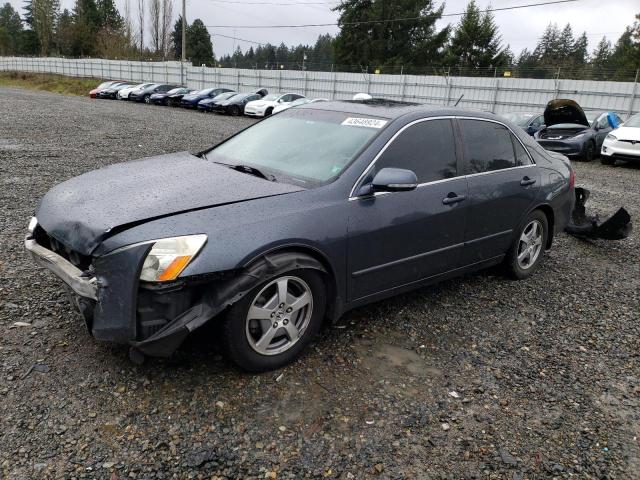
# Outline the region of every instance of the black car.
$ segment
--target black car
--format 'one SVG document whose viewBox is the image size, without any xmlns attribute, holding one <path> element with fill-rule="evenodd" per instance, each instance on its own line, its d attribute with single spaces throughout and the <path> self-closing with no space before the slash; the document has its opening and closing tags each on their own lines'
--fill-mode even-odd
<svg viewBox="0 0 640 480">
<path fill-rule="evenodd" d="M 531 136 L 532 136 L 544 126 L 544 115 L 539 113 L 525 112 L 511 112 L 500 114 L 500 115 L 520 127 Z"/>
<path fill-rule="evenodd" d="M 177 97 L 181 97 L 186 94 L 192 91 L 188 88 L 182 87 L 178 87 L 173 89 L 166 92 L 160 93 L 155 93 L 150 96 L 149 103 L 160 105 L 168 105 L 170 100 L 172 100 Z"/>
<path fill-rule="evenodd" d="M 618 125 L 623 122 L 615 112 L 597 111 L 592 111 L 586 114 L 574 100 L 559 99 L 550 101 L 545 109 L 544 116 L 545 125 L 534 136 L 540 145 L 548 150 L 556 152 L 571 158 L 577 158 L 587 161 L 593 160 L 599 153 L 605 138 L 614 128 L 611 124 L 610 115 Z"/>
<path fill-rule="evenodd" d="M 239 93 L 225 100 L 211 104 L 209 111 L 237 116 L 244 114 L 244 108 L 248 102 L 260 99 L 268 94 L 267 89 L 261 89 L 256 92 L 250 93 Z"/>
<path fill-rule="evenodd" d="M 151 95 L 158 93 L 164 93 L 169 91 L 178 87 L 178 86 L 167 84 L 158 84 L 156 83 L 144 88 L 134 91 L 129 94 L 129 98 L 131 101 L 140 102 L 150 103 L 150 99 Z"/>
<path fill-rule="evenodd" d="M 24 244 L 38 264 L 49 269 L 66 283 L 94 338 L 130 345 L 132 360 L 172 354 L 189 334 L 209 322 L 217 322 L 225 352 L 238 366 L 255 372 L 277 368 L 291 361 L 309 344 L 325 319 L 333 322 L 350 309 L 441 280 L 502 263 L 515 278 L 526 278 L 536 270 L 555 235 L 568 223 L 574 198 L 574 174 L 566 157 L 544 151 L 518 127 L 488 113 L 451 108 L 420 106 L 397 102 L 363 101 L 316 103 L 298 106 L 263 120 L 202 153 L 179 152 L 101 168 L 55 186 L 42 198 Z M 272 140 L 287 139 L 273 148 Z"/>
<path fill-rule="evenodd" d="M 130 87 L 136 84 L 129 82 L 122 82 L 101 90 L 97 94 L 97 98 L 104 99 L 117 99 L 117 93 L 121 90 Z"/>
<path fill-rule="evenodd" d="M 213 98 L 222 93 L 233 91 L 226 88 L 208 88 L 202 90 L 191 93 L 183 96 L 180 105 L 185 108 L 197 108 L 198 102 L 205 99 Z"/>
<path fill-rule="evenodd" d="M 167 98 L 167 105 L 173 107 L 179 107 L 181 103 L 182 98 L 187 94 L 194 92 L 194 90 L 189 89 L 188 88 L 186 92 L 174 93 L 170 94 Z"/>
<path fill-rule="evenodd" d="M 199 111 L 209 112 L 212 111 L 213 105 L 227 100 L 237 94 L 237 92 L 227 92 L 217 95 L 216 97 L 204 99 L 199 102 L 197 107 Z"/>
</svg>

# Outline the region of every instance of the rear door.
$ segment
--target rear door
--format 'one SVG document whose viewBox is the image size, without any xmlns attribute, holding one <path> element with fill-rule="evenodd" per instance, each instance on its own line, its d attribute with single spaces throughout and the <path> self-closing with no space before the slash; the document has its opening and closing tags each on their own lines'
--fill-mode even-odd
<svg viewBox="0 0 640 480">
<path fill-rule="evenodd" d="M 506 253 L 511 243 L 513 234 L 537 197 L 541 179 L 537 168 L 521 143 L 506 126 L 494 121 L 477 119 L 459 119 L 458 123 L 463 146 L 464 168 L 468 183 L 468 211 L 464 241 L 463 264 L 469 265 L 489 260 Z"/>
<path fill-rule="evenodd" d="M 419 186 L 411 191 L 376 194 L 350 198 L 348 255 L 350 299 L 355 300 L 434 276 L 459 266 L 463 243 L 467 186 L 466 179 L 459 174 L 456 143 L 451 119 L 429 119 L 409 125 L 393 139 L 357 186 L 367 185 L 381 168 L 390 167 L 412 170 L 418 177 Z M 460 200 L 447 200 L 456 197 Z"/>
</svg>

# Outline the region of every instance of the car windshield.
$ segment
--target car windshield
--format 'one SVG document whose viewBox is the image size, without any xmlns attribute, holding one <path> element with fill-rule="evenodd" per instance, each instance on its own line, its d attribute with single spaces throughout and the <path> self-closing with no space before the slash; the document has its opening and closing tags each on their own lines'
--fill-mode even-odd
<svg viewBox="0 0 640 480">
<path fill-rule="evenodd" d="M 631 127 L 640 128 L 640 114 L 636 114 L 628 119 L 624 124 L 624 127 Z"/>
<path fill-rule="evenodd" d="M 205 89 L 195 92 L 196 95 L 207 95 L 215 89 L 213 88 L 207 88 L 209 89 Z"/>
<path fill-rule="evenodd" d="M 256 124 L 209 151 L 206 155 L 207 160 L 232 165 L 243 165 L 255 168 L 280 180 L 284 177 L 291 179 L 292 183 L 308 186 L 314 186 L 325 183 L 340 175 L 366 144 L 380 132 L 386 121 L 380 119 L 350 119 L 348 113 L 303 109 L 285 111 Z M 273 143 L 274 138 L 282 139 L 278 144 L 278 148 L 265 148 Z M 358 122 L 362 125 L 368 120 L 370 126 L 355 126 Z"/>
<path fill-rule="evenodd" d="M 270 101 L 274 101 L 281 97 L 281 95 L 277 94 L 269 94 L 261 99 L 261 100 Z"/>
<path fill-rule="evenodd" d="M 292 102 L 291 103 L 291 107 L 296 106 L 304 104 L 309 103 L 309 100 L 305 98 L 299 98 L 301 99 L 297 99 Z"/>
<path fill-rule="evenodd" d="M 238 94 L 235 92 L 225 92 L 213 97 L 212 101 L 213 100 L 223 100 L 228 99 Z"/>
<path fill-rule="evenodd" d="M 526 127 L 531 119 L 534 115 L 530 113 L 522 113 L 517 112 L 513 113 L 506 113 L 502 114 L 503 117 L 521 127 Z"/>
<path fill-rule="evenodd" d="M 109 81 L 107 82 L 102 83 L 96 88 L 101 89 L 102 89 L 112 85 L 115 85 L 116 83 L 117 82 Z"/>
<path fill-rule="evenodd" d="M 181 87 L 179 87 L 168 91 L 167 94 L 167 95 L 183 93 L 185 89 Z"/>
</svg>

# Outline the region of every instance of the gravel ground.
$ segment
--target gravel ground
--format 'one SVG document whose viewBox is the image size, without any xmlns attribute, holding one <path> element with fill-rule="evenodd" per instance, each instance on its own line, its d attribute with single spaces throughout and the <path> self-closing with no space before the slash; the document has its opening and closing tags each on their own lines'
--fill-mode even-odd
<svg viewBox="0 0 640 480">
<path fill-rule="evenodd" d="M 260 375 L 241 374 L 225 362 L 206 332 L 186 344 L 171 360 L 153 360 L 138 368 L 127 360 L 126 349 L 97 343 L 89 337 L 52 276 L 33 265 L 21 247 L 26 224 L 39 199 L 54 184 L 94 168 L 147 155 L 188 149 L 195 151 L 251 123 L 249 119 L 221 117 L 171 109 L 13 89 L 0 89 L 0 424 L 0 478 L 333 478 L 348 479 L 499 478 L 640 478 L 640 305 L 640 263 L 638 233 L 622 242 L 585 242 L 561 235 L 534 278 L 515 283 L 494 270 L 450 281 L 354 311 L 320 336 L 305 357 L 281 371 Z M 607 216 L 623 203 L 635 218 L 640 218 L 640 168 L 631 166 L 604 167 L 595 162 L 577 165 L 578 183 L 592 190 L 591 209 Z"/>
</svg>

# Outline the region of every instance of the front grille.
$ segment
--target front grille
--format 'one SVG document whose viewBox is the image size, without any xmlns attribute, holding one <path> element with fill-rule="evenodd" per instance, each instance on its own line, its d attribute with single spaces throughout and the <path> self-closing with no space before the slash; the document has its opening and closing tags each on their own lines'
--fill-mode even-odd
<svg viewBox="0 0 640 480">
<path fill-rule="evenodd" d="M 38 226 L 34 232 L 34 236 L 38 244 L 52 251 L 66 259 L 82 271 L 86 271 L 90 268 L 92 261 L 92 257 L 81 254 L 75 251 L 63 244 L 53 237 L 48 234 L 45 230 Z"/>
</svg>

